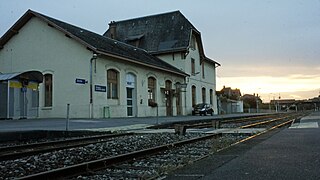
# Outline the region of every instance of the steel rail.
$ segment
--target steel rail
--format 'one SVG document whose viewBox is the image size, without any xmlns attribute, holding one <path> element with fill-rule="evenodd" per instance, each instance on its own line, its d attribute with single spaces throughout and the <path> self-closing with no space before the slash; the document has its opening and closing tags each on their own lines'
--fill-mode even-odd
<svg viewBox="0 0 320 180">
<path fill-rule="evenodd" d="M 251 124 L 245 125 L 238 127 L 241 129 L 245 128 L 252 127 L 259 125 L 266 124 L 277 121 L 285 119 L 291 117 L 289 116 L 284 116 L 286 117 L 282 117 L 269 120 L 260 122 L 258 122 Z"/>
<path fill-rule="evenodd" d="M 132 135 L 135 133 L 123 133 L 119 134 L 113 134 L 94 136 L 79 138 L 64 140 L 53 141 L 47 142 L 35 143 L 23 145 L 4 147 L 5 148 L 0 148 L 0 159 L 3 160 L 8 160 L 36 154 L 48 152 L 56 150 L 58 150 L 76 147 L 83 146 L 95 143 L 98 143 L 110 141 L 109 137 L 110 138 Z M 103 139 L 105 140 L 100 140 Z"/>
<path fill-rule="evenodd" d="M 241 122 L 251 120 L 257 120 L 267 118 L 271 118 L 276 116 L 280 116 L 278 114 L 275 114 L 271 115 L 259 116 L 249 117 L 237 119 L 233 119 L 221 121 L 221 123 L 226 123 L 237 122 Z"/>
<path fill-rule="evenodd" d="M 219 126 L 221 126 L 221 124 L 225 124 L 237 122 L 239 123 L 249 121 L 259 120 L 261 119 L 272 118 L 276 116 L 279 116 L 279 114 L 277 115 L 273 115 L 259 116 L 249 117 L 237 119 L 225 120 L 212 120 L 209 122 L 205 122 L 194 124 L 177 124 L 175 125 L 182 126 L 186 129 L 193 128 L 204 128 L 211 127 L 213 126 L 213 122 L 217 122 L 218 121 Z M 260 122 L 254 123 L 252 125 L 253 126 L 259 125 L 259 123 L 264 124 L 265 122 L 267 123 L 269 122 L 263 121 L 263 123 Z M 244 128 L 251 127 L 251 124 L 249 125 L 241 126 L 238 128 Z M 290 116 L 285 116 L 285 118 L 288 117 Z M 272 122 L 272 120 L 269 121 Z"/>
<path fill-rule="evenodd" d="M 74 176 L 102 169 L 113 165 L 119 163 L 150 155 L 176 147 L 178 147 L 187 144 L 212 138 L 221 137 L 222 133 L 212 134 L 204 136 L 181 141 L 169 144 L 154 147 L 129 153 L 111 157 L 96 160 L 82 163 L 73 165 L 67 167 L 61 168 L 56 169 L 27 176 L 19 178 L 17 179 L 60 179 Z"/>
<path fill-rule="evenodd" d="M 264 116 L 258 116 L 242 118 L 238 119 L 224 120 L 210 120 L 210 122 L 205 122 L 193 124 L 176 124 L 178 125 L 186 127 L 187 129 L 192 128 L 203 128 L 212 127 L 212 122 L 215 121 L 219 121 L 221 125 L 222 124 L 225 124 L 235 122 L 240 122 L 252 120 L 257 120 L 267 118 L 271 118 L 275 116 L 276 115 L 268 115 Z"/>
<path fill-rule="evenodd" d="M 222 151 L 228 148 L 244 142 L 257 137 L 258 136 L 259 136 L 268 132 L 275 129 L 286 125 L 293 122 L 298 119 L 302 117 L 301 115 L 300 117 L 296 117 L 280 124 L 274 126 L 270 128 L 253 135 L 236 142 L 226 147 L 222 148 L 217 151 L 218 152 Z"/>
</svg>

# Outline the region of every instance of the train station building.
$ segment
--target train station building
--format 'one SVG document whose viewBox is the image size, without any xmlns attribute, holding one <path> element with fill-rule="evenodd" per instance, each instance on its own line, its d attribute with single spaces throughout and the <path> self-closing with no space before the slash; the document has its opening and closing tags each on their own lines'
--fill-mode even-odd
<svg viewBox="0 0 320 180">
<path fill-rule="evenodd" d="M 70 118 L 77 118 L 140 117 L 157 116 L 174 116 L 191 114 L 192 106 L 198 103 L 205 102 L 213 105 L 215 113 L 217 113 L 216 82 L 216 69 L 220 64 L 205 56 L 200 33 L 182 14 L 178 11 L 115 22 L 111 22 L 109 28 L 104 35 L 100 35 L 28 9 L 28 11 L 0 38 L 0 78 L 1 118 L 9 119 L 26 118 L 65 118 L 67 111 L 67 104 L 70 104 Z M 25 97 L 28 90 L 33 93 Z M 29 74 L 37 74 L 35 78 Z M 38 77 L 39 75 L 43 77 L 41 81 Z M 11 93 L 13 87 L 16 93 Z M 11 106 L 15 108 L 9 111 Z M 16 101 L 16 105 L 11 104 Z"/>
</svg>

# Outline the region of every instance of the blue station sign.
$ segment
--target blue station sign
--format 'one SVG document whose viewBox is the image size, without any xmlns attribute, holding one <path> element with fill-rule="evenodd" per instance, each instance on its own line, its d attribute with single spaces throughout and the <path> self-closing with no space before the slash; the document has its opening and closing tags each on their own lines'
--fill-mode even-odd
<svg viewBox="0 0 320 180">
<path fill-rule="evenodd" d="M 106 92 L 106 86 L 96 85 L 95 86 L 95 91 L 98 92 Z"/>
<path fill-rule="evenodd" d="M 75 83 L 80 84 L 85 84 L 86 82 L 86 80 L 85 79 L 81 79 L 77 78 L 75 81 Z"/>
</svg>

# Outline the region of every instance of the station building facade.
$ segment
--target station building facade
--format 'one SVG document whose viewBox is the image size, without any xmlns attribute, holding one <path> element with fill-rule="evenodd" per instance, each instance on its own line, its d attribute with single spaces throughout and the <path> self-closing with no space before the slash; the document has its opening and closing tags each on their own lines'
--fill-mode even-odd
<svg viewBox="0 0 320 180">
<path fill-rule="evenodd" d="M 10 73 L 39 72 L 43 74 L 43 82 L 34 90 L 39 92 L 32 98 L 38 100 L 37 115 L 24 113 L 24 117 L 55 118 L 61 118 L 66 117 L 68 103 L 70 107 L 70 118 L 77 118 L 139 117 L 156 116 L 171 116 L 191 114 L 192 104 L 208 100 L 203 97 L 211 97 L 212 104 L 216 103 L 215 88 L 215 68 L 217 63 L 201 57 L 201 52 L 194 48 L 183 56 L 181 52 L 170 52 L 171 57 L 181 55 L 173 62 L 167 53 L 159 54 L 154 54 L 144 48 L 105 35 L 100 35 L 33 11 L 29 9 L 0 39 L 0 71 L 3 76 Z M 21 108 L 17 107 L 15 115 L 7 118 L 19 118 Z M 33 108 L 26 99 L 24 108 Z M 209 66 L 201 66 L 201 61 Z M 28 83 L 27 77 L 23 81 Z M 204 82 L 203 75 L 207 78 Z M 22 96 L 17 93 L 17 97 Z"/>
</svg>

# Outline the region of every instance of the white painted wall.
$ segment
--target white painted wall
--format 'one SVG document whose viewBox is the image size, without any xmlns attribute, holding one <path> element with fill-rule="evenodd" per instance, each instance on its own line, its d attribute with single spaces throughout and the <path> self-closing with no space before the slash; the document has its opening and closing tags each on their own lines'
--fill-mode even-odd
<svg viewBox="0 0 320 180">
<path fill-rule="evenodd" d="M 0 52 L 0 71 L 4 73 L 28 71 L 29 70 L 37 70 L 43 73 L 49 73 L 53 74 L 53 106 L 49 108 L 44 106 L 44 87 L 42 83 L 40 86 L 40 95 L 39 99 L 40 103 L 40 117 L 66 117 L 66 103 L 71 103 L 71 117 L 88 117 L 89 88 L 89 84 L 81 85 L 75 84 L 75 79 L 80 78 L 89 79 L 89 66 L 90 58 L 92 53 L 74 40 L 67 37 L 59 31 L 49 26 L 38 18 L 32 18 L 25 26 L 20 29 L 19 33 L 12 38 L 4 47 Z M 79 109 L 76 111 L 73 109 Z"/>
<path fill-rule="evenodd" d="M 44 107 L 44 85 L 40 84 L 40 105 L 39 118 L 66 117 L 67 104 L 70 103 L 70 118 L 90 118 L 90 84 L 76 84 L 75 79 L 80 78 L 90 81 L 90 60 L 92 56 L 92 52 L 88 50 L 82 45 L 73 39 L 67 37 L 61 32 L 49 26 L 44 22 L 37 18 L 32 18 L 4 47 L 0 52 L 0 72 L 4 73 L 28 71 L 29 70 L 37 70 L 43 73 L 49 73 L 53 74 L 53 107 Z M 159 116 L 166 116 L 166 111 L 164 95 L 160 88 L 164 87 L 166 80 L 171 80 L 173 85 L 178 82 L 184 83 L 184 77 L 149 68 L 117 59 L 105 56 L 99 56 L 96 61 L 96 71 L 93 70 L 93 86 L 98 85 L 107 86 L 107 69 L 114 68 L 120 72 L 120 98 L 116 100 L 107 99 L 107 94 L 104 92 L 97 92 L 93 91 L 93 118 L 101 118 L 105 116 L 103 111 L 104 107 L 109 107 L 111 117 L 127 117 L 126 100 L 126 73 L 132 73 L 136 75 L 136 87 L 137 93 L 136 110 L 137 116 L 141 117 L 157 115 L 156 108 L 152 108 L 148 106 L 147 77 L 152 76 L 157 79 L 157 85 L 156 100 L 159 106 Z M 173 98 L 173 115 L 176 115 L 176 107 L 175 98 Z M 185 106 L 184 100 L 182 104 Z"/>
<path fill-rule="evenodd" d="M 162 86 L 163 88 L 166 80 L 170 80 L 173 85 L 178 82 L 183 83 L 184 81 L 184 77 L 181 77 L 161 71 L 153 69 L 148 68 L 121 60 L 106 56 L 102 56 L 97 58 L 97 71 L 94 75 L 94 84 L 107 85 L 107 69 L 114 69 L 120 72 L 120 87 L 119 85 L 120 98 L 117 100 L 111 99 L 107 99 L 107 94 L 99 92 L 94 92 L 94 97 L 95 117 L 99 117 L 103 116 L 103 107 L 109 107 L 110 111 L 111 117 L 122 117 L 126 116 L 127 110 L 126 111 L 127 106 L 126 91 L 126 73 L 133 73 L 136 77 L 136 81 L 135 86 L 137 98 L 136 104 L 137 108 L 137 117 L 153 116 L 157 116 L 157 108 L 149 107 L 148 104 L 148 77 L 152 76 L 157 79 L 156 96 L 156 101 L 159 107 L 159 116 L 166 116 L 166 109 L 165 105 L 164 94 L 161 90 Z M 173 98 L 173 115 L 176 115 L 176 107 L 175 98 Z M 175 85 L 171 88 L 175 89 Z"/>
<path fill-rule="evenodd" d="M 186 59 L 181 59 L 181 53 L 174 53 L 174 61 L 172 53 L 159 55 L 158 58 L 159 58 L 176 67 L 182 70 L 191 76 L 186 78 L 188 85 L 186 89 L 186 114 L 192 114 L 192 93 L 191 88 L 194 84 L 196 87 L 196 99 L 197 103 L 202 103 L 202 87 L 206 88 L 206 102 L 210 104 L 210 89 L 214 90 L 213 91 L 213 106 L 215 114 L 218 114 L 217 107 L 216 86 L 216 70 L 214 64 L 205 61 L 205 69 L 204 67 L 205 74 L 205 78 L 203 78 L 202 73 L 202 68 L 200 64 L 200 55 L 198 46 L 196 43 L 196 48 L 194 49 L 189 48 L 189 53 L 186 57 Z M 195 59 L 195 72 L 199 74 L 191 75 L 191 58 Z"/>
</svg>

